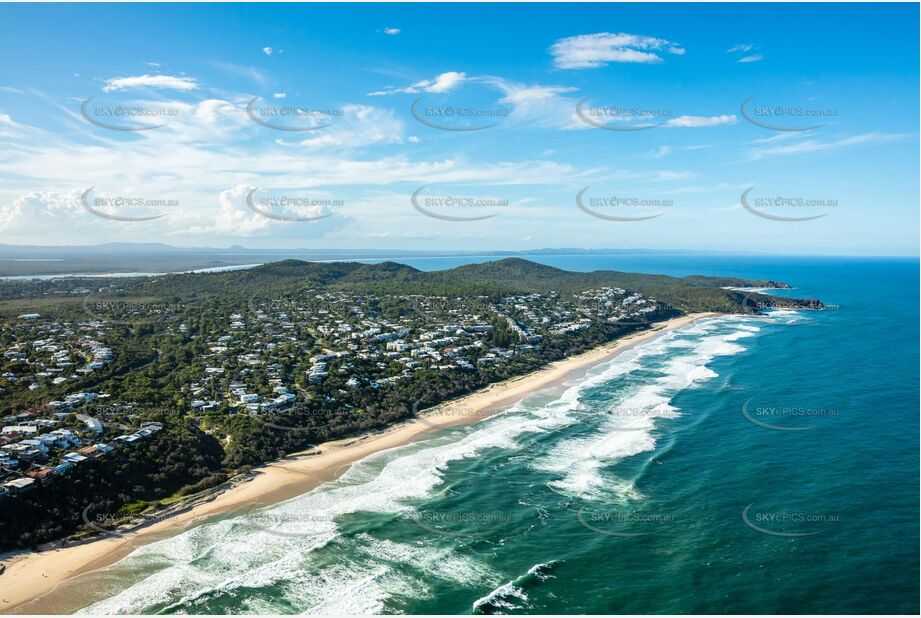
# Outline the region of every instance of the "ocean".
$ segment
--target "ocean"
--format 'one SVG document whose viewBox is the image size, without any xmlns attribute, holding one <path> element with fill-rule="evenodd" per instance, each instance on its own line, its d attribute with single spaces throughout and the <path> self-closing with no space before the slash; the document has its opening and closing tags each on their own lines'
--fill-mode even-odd
<svg viewBox="0 0 921 618">
<path fill-rule="evenodd" d="M 499 415 L 468 426 L 440 431 L 411 445 L 378 453 L 351 466 L 336 480 L 286 502 L 214 518 L 182 534 L 143 546 L 112 566 L 68 582 L 63 590 L 80 591 L 84 613 L 342 613 L 512 614 L 521 613 L 917 613 L 919 609 L 919 286 L 918 260 L 680 255 L 527 256 L 569 270 L 613 269 L 678 275 L 705 274 L 783 280 L 795 288 L 777 293 L 822 299 L 830 308 L 821 312 L 776 311 L 762 317 L 727 316 L 703 320 L 643 343 L 555 387 L 535 393 Z M 421 269 L 448 268 L 472 258 L 405 259 Z"/>
</svg>

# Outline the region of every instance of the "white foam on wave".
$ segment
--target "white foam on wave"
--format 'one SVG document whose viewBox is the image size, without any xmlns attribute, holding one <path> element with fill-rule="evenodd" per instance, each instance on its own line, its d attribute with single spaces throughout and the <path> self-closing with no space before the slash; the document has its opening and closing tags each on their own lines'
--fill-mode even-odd
<svg viewBox="0 0 921 618">
<path fill-rule="evenodd" d="M 472 606 L 473 613 L 501 614 L 505 610 L 517 610 L 527 608 L 529 598 L 525 587 L 536 582 L 542 582 L 554 577 L 549 571 L 560 562 L 552 561 L 547 563 L 540 563 L 533 566 L 522 576 L 499 586 L 486 595 L 475 601 Z"/>
<path fill-rule="evenodd" d="M 451 462 L 473 457 L 487 449 L 515 449 L 522 435 L 550 432 L 579 421 L 581 414 L 580 396 L 586 390 L 624 376 L 641 367 L 644 357 L 689 350 L 701 358 L 703 342 L 690 342 L 685 336 L 710 334 L 718 325 L 708 320 L 691 326 L 683 336 L 676 330 L 638 346 L 599 366 L 552 401 L 537 408 L 524 399 L 504 414 L 476 423 L 459 441 L 454 434 L 374 454 L 356 464 L 338 480 L 270 508 L 197 527 L 177 536 L 144 546 L 110 568 L 150 574 L 121 592 L 82 611 L 89 613 L 145 613 L 152 607 L 168 606 L 181 612 L 188 604 L 241 588 L 282 587 L 286 600 L 296 607 L 310 607 L 323 612 L 345 608 L 350 613 L 380 612 L 390 591 L 403 587 L 423 589 L 425 583 L 410 581 L 392 565 L 408 561 L 432 576 L 460 581 L 489 575 L 487 567 L 440 553 L 443 569 L 424 553 L 434 551 L 429 545 L 420 549 L 366 542 L 364 550 L 355 550 L 355 541 L 341 536 L 336 519 L 355 512 L 396 513 L 411 511 L 410 501 L 426 497 L 443 482 L 443 473 Z M 598 462 L 654 448 L 652 417 L 642 431 L 603 434 L 593 442 L 560 447 L 576 461 L 560 486 L 588 492 L 597 485 Z M 348 573 L 339 573 L 335 565 L 315 567 L 314 552 L 333 543 L 351 543 L 352 550 L 365 555 L 373 570 L 354 565 Z M 633 394 L 635 405 L 644 405 L 662 417 L 673 411 L 666 396 L 652 387 Z M 699 363 L 680 367 L 677 360 L 671 364 L 671 372 L 681 375 L 684 382 L 694 382 L 713 377 L 699 370 Z M 733 353 L 745 348 L 717 336 L 708 354 Z M 265 600 L 249 608 L 252 612 L 266 612 Z"/>
<path fill-rule="evenodd" d="M 409 565 L 429 576 L 465 585 L 495 580 L 495 575 L 486 564 L 469 557 L 457 555 L 450 547 L 433 548 L 396 542 L 388 540 L 377 539 L 367 534 L 361 534 L 355 538 L 360 547 L 360 551 L 377 561 L 400 565 Z"/>
<path fill-rule="evenodd" d="M 529 597 L 523 589 L 511 582 L 509 582 L 498 587 L 485 596 L 479 599 L 473 603 L 473 609 L 476 611 L 488 606 L 491 610 L 491 613 L 502 613 L 501 610 L 517 610 L 525 608 Z"/>
<path fill-rule="evenodd" d="M 606 418 L 595 433 L 565 440 L 559 443 L 543 458 L 531 464 L 534 469 L 557 474 L 561 477 L 548 483 L 555 490 L 586 499 L 597 497 L 608 490 L 625 499 L 642 499 L 632 482 L 621 479 L 606 479 L 602 473 L 604 467 L 628 457 L 652 450 L 656 447 L 655 428 L 657 419 L 675 417 L 679 412 L 670 402 L 678 392 L 715 378 L 718 374 L 707 366 L 715 357 L 733 355 L 746 350 L 735 341 L 755 335 L 750 329 L 734 329 L 730 332 L 716 333 L 722 323 L 711 321 L 695 328 L 685 330 L 680 336 L 699 336 L 696 341 L 692 340 L 690 347 L 662 342 L 657 347 L 665 353 L 676 354 L 655 370 L 661 375 L 648 384 L 640 385 L 624 396 L 607 410 Z"/>
<path fill-rule="evenodd" d="M 382 581 L 389 571 L 384 568 L 377 572 L 350 582 L 343 586 L 337 586 L 332 582 L 328 582 L 327 589 L 329 598 L 309 607 L 303 614 L 308 615 L 378 615 L 384 613 L 385 603 L 387 596 Z"/>
<path fill-rule="evenodd" d="M 424 497 L 443 482 L 443 471 L 451 462 L 471 457 L 489 448 L 515 449 L 518 437 L 530 433 L 543 433 L 576 421 L 580 392 L 636 369 L 635 352 L 631 351 L 621 360 L 603 365 L 600 371 L 567 388 L 557 399 L 534 410 L 524 400 L 504 414 L 479 422 L 470 433 L 459 440 L 446 443 L 422 443 L 378 452 L 353 465 L 345 475 L 304 495 L 260 511 L 194 528 L 174 537 L 142 547 L 113 567 L 130 569 L 156 563 L 161 568 L 111 598 L 84 609 L 90 613 L 142 613 L 152 606 L 187 603 L 202 596 L 241 587 L 269 586 L 287 580 L 291 574 L 302 571 L 310 553 L 340 537 L 335 518 L 357 512 L 397 513 L 411 510 L 408 501 Z M 378 606 L 381 573 L 371 580 L 362 579 L 355 594 L 370 595 L 365 601 L 355 600 L 355 614 Z M 441 574 L 464 580 L 473 567 L 447 561 L 453 568 Z M 331 596 L 318 589 L 314 594 L 323 598 Z M 473 569 L 480 577 L 486 574 Z"/>
</svg>

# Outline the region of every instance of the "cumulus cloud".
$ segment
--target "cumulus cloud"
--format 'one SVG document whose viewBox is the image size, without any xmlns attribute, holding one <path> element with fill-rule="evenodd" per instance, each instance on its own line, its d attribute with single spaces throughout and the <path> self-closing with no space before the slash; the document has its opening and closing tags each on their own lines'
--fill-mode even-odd
<svg viewBox="0 0 921 618">
<path fill-rule="evenodd" d="M 599 33 L 573 36 L 558 40 L 549 48 L 554 60 L 555 67 L 563 69 L 579 69 L 600 67 L 612 62 L 623 63 L 643 63 L 650 64 L 663 62 L 662 53 L 682 55 L 686 52 L 680 45 L 664 39 L 649 36 L 624 33 L 605 33 Z"/>
<path fill-rule="evenodd" d="M 391 27 L 388 27 L 384 28 L 384 34 L 394 36 L 400 34 L 401 30 L 399 28 Z"/>
<path fill-rule="evenodd" d="M 225 234 L 233 236 L 250 236 L 269 227 L 271 223 L 270 219 L 259 214 L 250 209 L 246 203 L 246 197 L 255 187 L 242 184 L 238 184 L 232 188 L 221 192 L 218 197 L 219 209 L 211 225 L 192 227 L 187 232 L 192 235 L 207 234 Z"/>
<path fill-rule="evenodd" d="M 11 229 L 26 223 L 39 226 L 50 220 L 58 220 L 63 216 L 73 216 L 85 211 L 80 205 L 79 200 L 84 190 L 73 190 L 64 192 L 32 191 L 21 195 L 12 201 L 9 207 L 0 209 L 0 229 Z"/>
<path fill-rule="evenodd" d="M 149 88 L 170 89 L 182 91 L 188 91 L 196 89 L 200 86 L 194 78 L 165 75 L 152 75 L 146 74 L 139 76 L 121 77 L 113 78 L 106 80 L 103 90 L 107 92 L 115 91 L 134 88 Z"/>
</svg>

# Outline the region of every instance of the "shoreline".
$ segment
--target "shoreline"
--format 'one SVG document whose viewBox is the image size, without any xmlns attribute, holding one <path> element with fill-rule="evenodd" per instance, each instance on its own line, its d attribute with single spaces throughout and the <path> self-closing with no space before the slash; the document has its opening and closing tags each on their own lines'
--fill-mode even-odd
<svg viewBox="0 0 921 618">
<path fill-rule="evenodd" d="M 59 585 L 78 576 L 111 565 L 140 546 L 181 533 L 215 516 L 230 515 L 246 507 L 263 507 L 295 497 L 339 476 L 351 464 L 372 454 L 405 445 L 425 437 L 428 433 L 449 427 L 477 422 L 502 411 L 533 392 L 559 385 L 574 374 L 604 362 L 642 342 L 704 318 L 720 315 L 715 313 L 692 313 L 660 322 L 650 328 L 550 364 L 534 372 L 491 384 L 477 391 L 437 405 L 416 418 L 393 425 L 383 430 L 326 443 L 278 461 L 253 469 L 248 480 L 238 482 L 218 493 L 158 521 L 156 513 L 151 522 L 117 535 L 60 548 L 15 553 L 2 560 L 7 569 L 0 576 L 0 612 L 5 613 L 47 601 L 54 605 L 52 596 Z M 41 608 L 29 607 L 29 613 L 42 613 Z"/>
</svg>

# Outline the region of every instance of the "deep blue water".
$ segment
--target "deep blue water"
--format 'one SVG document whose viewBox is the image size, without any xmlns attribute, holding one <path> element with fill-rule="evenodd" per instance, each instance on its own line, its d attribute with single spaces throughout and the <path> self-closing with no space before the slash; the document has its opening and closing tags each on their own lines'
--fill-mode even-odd
<svg viewBox="0 0 921 618">
<path fill-rule="evenodd" d="M 917 613 L 919 609 L 919 272 L 917 260 L 748 257 L 656 256 L 556 256 L 532 259 L 571 270 L 613 269 L 672 274 L 708 274 L 784 280 L 795 287 L 787 295 L 818 298 L 835 308 L 820 312 L 776 312 L 765 318 L 719 318 L 698 323 L 638 347 L 564 385 L 535 394 L 502 415 L 361 461 L 335 482 L 263 512 L 224 518 L 141 549 L 120 563 L 77 584 L 110 599 L 92 607 L 95 611 L 189 613 L 251 612 L 580 613 Z M 405 260 L 422 269 L 451 267 L 465 260 Z"/>
</svg>

